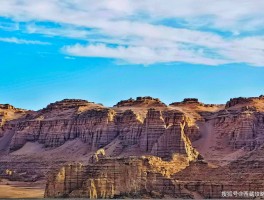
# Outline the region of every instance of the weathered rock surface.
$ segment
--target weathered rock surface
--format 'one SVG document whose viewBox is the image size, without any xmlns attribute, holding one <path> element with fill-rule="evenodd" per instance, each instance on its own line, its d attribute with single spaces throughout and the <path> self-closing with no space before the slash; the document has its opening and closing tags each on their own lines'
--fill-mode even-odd
<svg viewBox="0 0 264 200">
<path fill-rule="evenodd" d="M 166 107 L 166 105 L 157 98 L 153 98 L 148 96 L 149 97 L 137 97 L 135 100 L 131 98 L 130 99 L 121 101 L 116 104 L 115 107 Z"/>
<path fill-rule="evenodd" d="M 251 104 L 255 104 L 255 103 L 259 102 L 263 103 L 264 101 L 264 96 L 262 95 L 258 97 L 252 97 L 246 98 L 244 97 L 232 98 L 227 102 L 225 107 L 228 108 L 239 105 Z"/>
<path fill-rule="evenodd" d="M 261 146 L 264 142 L 264 113 L 248 110 L 244 110 L 237 112 L 225 110 L 226 111 L 218 113 L 216 117 L 213 119 L 215 132 L 221 137 L 228 138 L 230 146 L 235 149 L 239 149 L 243 147 L 252 150 L 257 147 Z"/>
<path fill-rule="evenodd" d="M 220 106 L 222 105 L 212 104 L 207 104 L 200 102 L 199 101 L 197 98 L 186 98 L 181 102 L 174 102 L 169 105 L 172 106 L 187 106 L 185 105 L 194 106 L 210 107 L 215 107 Z"/>
<path fill-rule="evenodd" d="M 45 193 L 45 197 L 79 197 L 102 198 L 132 197 L 143 198 L 168 198 L 172 197 L 187 198 L 221 198 L 224 190 L 251 191 L 257 192 L 264 191 L 264 186 L 257 176 L 264 173 L 262 166 L 264 138 L 264 96 L 248 98 L 238 98 L 232 99 L 225 105 L 204 104 L 193 98 L 186 99 L 181 102 L 173 103 L 167 106 L 158 99 L 150 97 L 140 97 L 119 102 L 116 106 L 109 108 L 99 104 L 82 100 L 67 99 L 53 103 L 38 111 L 28 111 L 15 108 L 9 105 L 0 105 L 0 174 L 9 179 L 30 181 L 45 177 L 49 174 Z M 37 169 L 31 170 L 35 165 Z"/>
<path fill-rule="evenodd" d="M 57 147 L 72 139 L 80 138 L 89 147 L 92 152 L 107 145 L 117 138 L 122 142 L 120 154 L 123 148 L 133 145 L 137 145 L 140 150 L 144 153 L 158 156 L 169 159 L 175 153 L 180 153 L 193 158 L 197 157 L 198 153 L 192 148 L 191 143 L 187 136 L 197 135 L 198 129 L 199 128 L 189 123 L 190 119 L 183 113 L 175 110 L 163 110 L 151 108 L 145 108 L 147 113 L 143 121 L 137 113 L 130 109 L 122 111 L 118 111 L 100 106 L 92 104 L 86 101 L 76 100 L 64 100 L 50 105 L 30 118 L 18 122 L 14 128 L 14 135 L 11 140 L 10 149 L 12 151 L 19 149 L 27 142 L 38 142 L 46 147 Z"/>
<path fill-rule="evenodd" d="M 191 163 L 188 167 L 173 175 L 173 179 L 179 180 L 180 183 L 184 185 L 184 187 L 190 191 L 194 191 L 198 193 L 205 198 L 213 198 L 246 199 L 252 199 L 257 198 L 264 197 L 264 192 L 263 173 L 264 169 L 263 160 L 263 150 L 264 150 L 263 146 L 261 148 L 248 152 L 247 154 L 229 163 L 228 165 L 217 167 L 204 162 L 199 162 Z"/>
<path fill-rule="evenodd" d="M 22 109 L 16 108 L 14 106 L 7 104 L 0 104 L 0 127 L 2 127 L 5 123 L 6 122 L 10 120 L 13 120 L 21 118 L 27 113 L 27 111 Z M 1 131 L 0 133 L 0 138 L 1 136 Z"/>
<path fill-rule="evenodd" d="M 184 157 L 180 158 L 175 158 L 170 162 L 166 162 L 154 157 L 141 157 L 137 158 L 132 157 L 128 158 L 103 159 L 94 164 L 86 166 L 79 164 L 75 164 L 66 166 L 50 176 L 46 188 L 45 197 L 74 197 L 97 198 L 111 198 L 134 197 L 138 198 L 149 197 L 157 197 L 161 198 L 166 196 L 175 197 L 192 197 L 192 195 L 185 190 L 182 190 L 177 182 L 170 178 L 169 176 L 183 168 L 185 168 L 188 162 Z"/>
</svg>

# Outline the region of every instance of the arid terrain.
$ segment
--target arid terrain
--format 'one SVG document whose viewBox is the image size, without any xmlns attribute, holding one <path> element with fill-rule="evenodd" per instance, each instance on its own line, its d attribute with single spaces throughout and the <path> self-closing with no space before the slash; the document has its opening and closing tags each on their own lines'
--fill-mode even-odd
<svg viewBox="0 0 264 200">
<path fill-rule="evenodd" d="M 20 109 L 7 104 L 0 104 L 0 198 L 20 197 L 18 198 L 61 197 L 118 198 L 253 198 L 264 198 L 264 96 L 246 98 L 234 98 L 224 104 L 204 104 L 193 98 L 185 99 L 181 102 L 176 102 L 166 105 L 157 98 L 147 97 L 141 97 L 121 101 L 112 107 L 106 107 L 102 105 L 84 100 L 68 99 L 49 104 L 46 108 L 36 111 Z"/>
<path fill-rule="evenodd" d="M 42 198 L 44 195 L 45 185 L 44 181 L 34 182 L 26 182 L 18 181 L 20 182 L 14 181 L 2 180 L 0 183 L 0 198 L 22 198 L 20 197 L 27 198 Z"/>
</svg>

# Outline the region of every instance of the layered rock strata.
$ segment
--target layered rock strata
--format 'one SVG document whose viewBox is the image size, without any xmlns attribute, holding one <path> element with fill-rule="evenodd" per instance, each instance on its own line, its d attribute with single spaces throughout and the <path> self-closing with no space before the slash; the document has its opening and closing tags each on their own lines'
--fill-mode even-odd
<svg viewBox="0 0 264 200">
<path fill-rule="evenodd" d="M 185 105 L 194 106 L 210 107 L 218 106 L 222 106 L 221 105 L 213 104 L 207 104 L 200 102 L 199 101 L 197 98 L 186 98 L 181 102 L 174 102 L 169 105 L 172 106 L 187 106 Z"/>
<path fill-rule="evenodd" d="M 243 147 L 249 150 L 253 150 L 254 148 L 258 147 L 264 143 L 264 113 L 245 110 L 246 111 L 235 112 L 231 110 L 225 110 L 224 112 L 220 112 L 213 120 L 215 132 L 217 134 L 221 136 L 219 137 L 224 137 L 229 139 L 229 145 L 235 149 L 239 149 Z"/>
<path fill-rule="evenodd" d="M 69 197 L 114 198 L 131 197 L 144 198 L 167 198 L 171 197 L 186 198 L 221 198 L 224 190 L 264 192 L 263 183 L 256 177 L 263 174 L 262 161 L 264 138 L 264 97 L 259 97 L 231 99 L 226 105 L 213 105 L 200 103 L 197 99 L 186 99 L 182 102 L 171 103 L 168 107 L 158 99 L 150 97 L 140 97 L 119 102 L 116 106 L 109 108 L 88 101 L 68 99 L 50 104 L 44 109 L 37 111 L 28 111 L 17 109 L 8 105 L 0 106 L 1 123 L 0 130 L 0 153 L 6 152 L 5 162 L 1 157 L 0 174 L 12 171 L 14 180 L 19 174 L 20 179 L 34 180 L 39 177 L 43 177 L 50 171 L 45 193 L 45 197 Z M 81 144 L 83 149 L 79 152 L 75 147 L 70 149 L 67 153 L 76 153 L 83 162 L 78 164 L 71 162 L 76 158 L 57 160 L 57 152 L 61 153 L 76 141 L 77 149 Z M 23 154 L 18 164 L 14 164 L 20 157 L 15 154 L 21 148 L 25 150 L 28 143 L 45 147 L 39 154 L 32 157 Z M 35 163 L 43 172 L 37 176 L 38 170 L 29 170 Z M 49 170 L 45 165 L 46 161 L 41 162 L 42 154 L 49 162 Z M 26 159 L 25 163 L 21 163 L 21 159 Z M 30 160 L 33 164 L 27 165 Z M 209 162 L 204 162 L 203 157 Z M 216 158 L 219 162 L 213 162 Z M 64 165 L 69 161 L 72 163 Z M 55 150 L 64 147 L 59 151 Z"/>
<path fill-rule="evenodd" d="M 150 107 L 166 107 L 166 105 L 157 98 L 153 98 L 148 96 L 149 97 L 137 97 L 136 99 L 130 98 L 131 99 L 121 101 L 117 103 L 114 107 L 135 107 L 139 106 Z"/>
<path fill-rule="evenodd" d="M 125 110 L 121 112 L 116 110 L 102 107 L 97 107 L 89 105 L 89 107 L 80 112 L 80 107 L 85 107 L 88 103 L 79 100 L 73 105 L 69 105 L 69 100 L 64 101 L 55 103 L 50 105 L 32 118 L 23 120 L 17 123 L 13 130 L 15 132 L 11 142 L 10 149 L 12 151 L 19 149 L 27 142 L 38 142 L 46 147 L 57 147 L 63 144 L 67 141 L 79 138 L 88 145 L 90 151 L 94 151 L 107 145 L 117 138 L 120 140 L 122 145 L 121 150 L 127 146 L 136 145 L 144 153 L 155 155 L 168 159 L 175 153 L 180 153 L 193 158 L 197 157 L 198 153 L 193 149 L 188 136 L 198 135 L 198 127 L 191 123 L 191 121 L 184 113 L 174 110 L 163 110 L 151 108 L 146 109 L 147 114 L 143 120 L 131 109 Z M 55 110 L 55 117 L 50 114 Z M 67 118 L 63 117 L 67 112 Z"/>
<path fill-rule="evenodd" d="M 51 175 L 49 178 L 46 186 L 45 197 L 69 197 L 100 198 L 114 198 L 131 197 L 135 198 L 153 197 L 160 198 L 168 196 L 173 197 L 192 197 L 192 195 L 181 188 L 179 184 L 168 176 L 172 174 L 178 170 L 186 167 L 187 160 L 184 160 L 184 156 L 179 162 L 178 158 L 166 164 L 166 168 L 160 159 L 153 157 L 147 157 L 135 158 L 131 157 L 129 158 L 103 159 L 92 165 L 85 166 L 78 164 L 69 165 L 62 168 L 57 172 Z M 165 168 L 169 169 L 169 166 L 172 170 L 167 173 Z M 178 167 L 177 164 L 181 164 Z"/>
<path fill-rule="evenodd" d="M 264 101 L 264 96 L 262 95 L 258 96 L 260 97 L 252 97 L 246 98 L 244 97 L 232 98 L 227 102 L 225 107 L 228 109 L 228 108 L 239 105 L 254 103 L 260 101 L 264 102 L 262 101 Z"/>
</svg>

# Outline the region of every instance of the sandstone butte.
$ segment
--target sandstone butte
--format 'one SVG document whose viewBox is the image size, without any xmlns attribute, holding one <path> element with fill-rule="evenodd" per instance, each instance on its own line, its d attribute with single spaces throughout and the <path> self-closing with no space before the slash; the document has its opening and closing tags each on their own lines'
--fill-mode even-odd
<svg viewBox="0 0 264 200">
<path fill-rule="evenodd" d="M 11 180 L 33 182 L 39 180 L 46 180 L 45 197 L 129 198 L 223 198 L 223 191 L 234 191 L 238 192 L 253 191 L 257 194 L 264 194 L 264 96 L 248 98 L 233 98 L 224 105 L 204 104 L 193 98 L 185 99 L 181 102 L 177 102 L 166 105 L 156 98 L 148 97 L 141 97 L 121 101 L 112 107 L 108 107 L 84 100 L 68 99 L 52 103 L 42 110 L 34 111 L 19 109 L 7 104 L 0 104 L 0 177 Z"/>
</svg>

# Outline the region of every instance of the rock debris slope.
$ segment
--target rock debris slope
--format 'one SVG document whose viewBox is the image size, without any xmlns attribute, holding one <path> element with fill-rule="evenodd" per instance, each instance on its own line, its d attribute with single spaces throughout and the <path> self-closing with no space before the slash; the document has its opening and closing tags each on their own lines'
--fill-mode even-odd
<svg viewBox="0 0 264 200">
<path fill-rule="evenodd" d="M 0 105 L 0 163 L 0 175 L 11 180 L 34 181 L 40 179 L 47 179 L 45 197 L 71 197 L 114 198 L 132 197 L 143 198 L 173 198 L 221 198 L 224 191 L 232 184 L 237 191 L 251 189 L 240 185 L 239 181 L 244 180 L 242 175 L 240 180 L 234 177 L 231 181 L 231 174 L 240 174 L 240 168 L 249 175 L 248 183 L 257 181 L 251 166 L 261 166 L 257 160 L 249 160 L 250 156 L 259 155 L 263 148 L 264 136 L 264 96 L 248 98 L 236 98 L 232 99 L 224 105 L 204 104 L 193 98 L 184 99 L 183 102 L 175 102 L 167 106 L 157 98 L 143 97 L 121 101 L 113 107 L 105 107 L 101 104 L 81 100 L 67 99 L 53 103 L 38 111 L 29 111 L 15 108 L 9 105 Z M 250 188 L 257 191 L 264 190 L 261 184 Z M 264 172 L 261 167 L 257 167 L 258 172 Z M 12 171 L 11 175 L 5 171 Z"/>
</svg>

